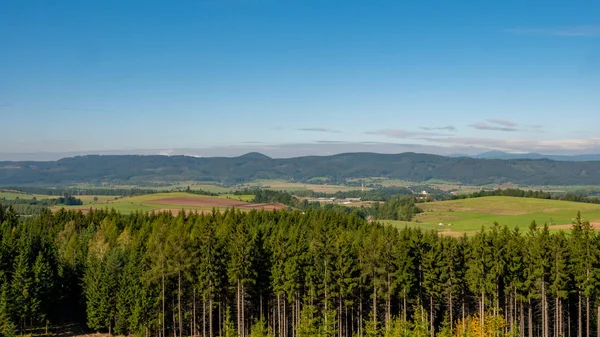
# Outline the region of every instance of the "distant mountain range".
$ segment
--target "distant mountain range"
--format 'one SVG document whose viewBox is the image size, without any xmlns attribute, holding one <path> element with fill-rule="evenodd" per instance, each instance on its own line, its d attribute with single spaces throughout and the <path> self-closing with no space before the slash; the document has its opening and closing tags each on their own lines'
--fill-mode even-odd
<svg viewBox="0 0 600 337">
<path fill-rule="evenodd" d="M 157 182 L 212 181 L 230 184 L 245 182 L 257 179 L 283 179 L 302 181 L 317 177 L 328 177 L 334 182 L 352 178 L 381 177 L 419 182 L 435 179 L 477 185 L 509 182 L 521 185 L 600 185 L 600 161 L 558 161 L 547 159 L 488 159 L 464 157 L 452 157 L 414 153 L 388 154 L 364 153 L 348 153 L 329 156 L 314 156 L 274 159 L 259 153 L 249 153 L 238 157 L 215 157 L 199 158 L 186 156 L 134 155 L 98 155 L 80 156 L 45 162 L 25 161 L 12 162 L 8 161 L 0 162 L 0 186 L 61 186 L 79 183 L 145 185 Z"/>
<path fill-rule="evenodd" d="M 506 160 L 511 159 L 548 159 L 556 161 L 600 161 L 600 154 L 567 155 L 548 155 L 536 153 L 508 153 L 500 151 L 491 151 L 472 156 L 473 158 L 484 159 L 502 159 Z"/>
</svg>

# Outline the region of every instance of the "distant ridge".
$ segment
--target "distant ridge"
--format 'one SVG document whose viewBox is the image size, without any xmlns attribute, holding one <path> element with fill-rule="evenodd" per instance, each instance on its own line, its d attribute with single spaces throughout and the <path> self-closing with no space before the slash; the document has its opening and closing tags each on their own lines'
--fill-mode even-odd
<svg viewBox="0 0 600 337">
<path fill-rule="evenodd" d="M 600 161 L 600 154 L 567 155 L 548 155 L 536 153 L 510 153 L 499 151 L 491 151 L 472 156 L 473 158 L 484 159 L 505 159 L 503 160 L 512 159 L 546 159 L 558 161 Z"/>
<path fill-rule="evenodd" d="M 61 186 L 81 183 L 104 184 L 121 184 L 151 186 L 156 183 L 167 183 L 187 181 L 214 181 L 229 184 L 240 183 L 258 179 L 285 179 L 303 181 L 317 177 L 325 177 L 332 181 L 342 182 L 350 178 L 383 177 L 419 182 L 435 179 L 475 185 L 495 184 L 509 182 L 521 185 L 598 185 L 600 181 L 600 161 L 556 161 L 548 159 L 485 159 L 465 157 L 452 157 L 415 153 L 388 154 L 366 153 L 349 153 L 327 156 L 311 156 L 292 158 L 276 159 L 254 152 L 237 157 L 205 157 L 146 155 L 91 155 L 65 158 L 57 161 L 39 162 L 32 161 L 10 162 L 0 162 L 0 186 Z"/>
<path fill-rule="evenodd" d="M 273 158 L 258 152 L 252 152 L 248 153 L 238 157 L 239 158 L 246 159 L 269 160 Z"/>
</svg>

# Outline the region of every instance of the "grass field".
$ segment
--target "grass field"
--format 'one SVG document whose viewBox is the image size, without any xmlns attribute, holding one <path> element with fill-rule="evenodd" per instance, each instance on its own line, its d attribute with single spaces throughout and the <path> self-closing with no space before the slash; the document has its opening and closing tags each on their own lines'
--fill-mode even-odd
<svg viewBox="0 0 600 337">
<path fill-rule="evenodd" d="M 466 233 L 472 233 L 479 230 L 483 227 L 488 227 L 496 221 L 501 225 L 506 225 L 511 229 L 517 227 L 521 230 L 525 231 L 534 219 L 540 226 L 547 222 L 551 229 L 564 229 L 569 227 L 578 211 L 581 211 L 584 219 L 589 221 L 596 226 L 600 226 L 600 205 L 553 200 L 507 197 L 484 197 L 459 200 L 433 202 L 418 205 L 425 211 L 416 216 L 413 222 L 389 221 L 383 221 L 401 227 L 408 225 L 418 225 L 425 229 L 435 229 L 449 234 Z M 445 226 L 438 226 L 441 222 Z"/>
<path fill-rule="evenodd" d="M 245 210 L 262 208 L 267 209 L 284 208 L 283 206 L 270 204 L 250 204 L 254 197 L 253 195 L 220 195 L 215 197 L 205 196 L 183 192 L 168 192 L 129 197 L 105 197 L 94 202 L 94 196 L 85 196 L 83 206 L 69 206 L 63 208 L 78 210 L 89 210 L 90 208 L 101 209 L 107 208 L 116 210 L 123 213 L 130 213 L 138 211 L 168 211 L 177 212 L 182 209 L 190 211 L 209 211 L 215 208 L 223 209 L 233 207 Z M 64 206 L 58 206 L 53 208 L 56 211 Z"/>
<path fill-rule="evenodd" d="M 0 199 L 13 200 L 18 198 L 21 199 L 31 199 L 34 197 L 39 198 L 37 199 L 44 198 L 49 198 L 49 196 L 40 195 L 34 194 L 29 194 L 16 191 L 6 190 L 0 190 Z"/>
</svg>

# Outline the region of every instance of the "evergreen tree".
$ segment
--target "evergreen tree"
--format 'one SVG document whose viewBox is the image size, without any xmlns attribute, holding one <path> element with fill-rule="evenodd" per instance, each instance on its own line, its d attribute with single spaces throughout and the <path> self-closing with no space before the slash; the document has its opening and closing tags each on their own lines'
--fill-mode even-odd
<svg viewBox="0 0 600 337">
<path fill-rule="evenodd" d="M 597 254 L 597 248 L 593 245 L 595 235 L 592 230 L 590 223 L 582 219 L 579 211 L 573 223 L 571 243 L 572 261 L 572 271 L 578 296 L 578 325 L 577 329 L 578 337 L 582 337 L 584 331 L 586 332 L 586 337 L 589 337 L 590 331 L 590 316 L 589 312 L 590 306 L 590 301 L 594 288 L 594 268 L 598 261 Z M 583 321 L 582 298 L 586 298 L 586 324 L 584 330 Z"/>
<path fill-rule="evenodd" d="M 18 325 L 21 332 L 25 330 L 27 321 L 31 314 L 32 304 L 32 281 L 31 268 L 28 261 L 27 250 L 24 246 L 17 257 L 13 273 L 12 284 L 12 301 L 13 313 L 18 321 Z"/>
<path fill-rule="evenodd" d="M 483 330 L 485 326 L 484 317 L 485 317 L 486 295 L 490 290 L 490 276 L 488 272 L 491 264 L 490 260 L 491 256 L 489 241 L 488 236 L 483 229 L 475 235 L 471 241 L 471 248 L 468 263 L 467 275 L 466 275 L 470 290 L 475 294 L 479 294 L 479 316 L 481 321 L 480 324 Z"/>
<path fill-rule="evenodd" d="M 16 335 L 16 327 L 13 320 L 13 310 L 11 294 L 8 281 L 6 283 L 6 278 L 3 272 L 0 271 L 0 313 L 0 333 L 7 337 Z"/>
<path fill-rule="evenodd" d="M 48 304 L 53 302 L 55 297 L 54 297 L 53 292 L 55 275 L 51 265 L 42 252 L 37 255 L 33 268 L 33 290 L 35 299 L 32 306 L 32 318 L 39 324 L 45 324 L 48 317 L 48 312 L 53 309 Z"/>
</svg>

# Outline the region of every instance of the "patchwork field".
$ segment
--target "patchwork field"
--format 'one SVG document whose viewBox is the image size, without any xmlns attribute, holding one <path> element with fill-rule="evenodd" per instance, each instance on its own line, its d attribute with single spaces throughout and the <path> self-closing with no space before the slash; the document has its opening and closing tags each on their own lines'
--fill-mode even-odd
<svg viewBox="0 0 600 337">
<path fill-rule="evenodd" d="M 144 186 L 121 184 L 117 184 L 113 185 L 111 184 L 95 185 L 82 183 L 73 185 L 71 187 L 82 189 L 104 189 L 108 188 L 119 189 L 131 189 L 135 188 L 142 189 L 150 189 L 165 192 L 176 190 L 185 190 L 189 187 L 191 190 L 196 191 L 201 190 L 213 193 L 227 193 L 232 192 L 233 188 L 221 186 L 221 185 L 215 182 L 191 181 L 181 181 L 183 182 L 171 183 L 162 182 L 164 185 L 158 186 Z M 160 184 L 161 182 L 154 182 Z"/>
<path fill-rule="evenodd" d="M 426 229 L 433 229 L 449 234 L 472 233 L 479 230 L 483 227 L 488 227 L 496 221 L 501 225 L 506 225 L 512 229 L 516 227 L 523 231 L 527 230 L 530 223 L 535 220 L 539 226 L 546 223 L 554 230 L 570 228 L 572 222 L 578 211 L 581 211 L 584 220 L 588 220 L 600 230 L 600 205 L 552 200 L 509 197 L 484 197 L 458 200 L 435 202 L 418 204 L 425 211 L 416 216 L 413 222 L 391 221 L 383 221 L 397 226 L 416 225 Z"/>
<path fill-rule="evenodd" d="M 183 209 L 187 211 L 209 211 L 215 208 L 221 209 L 231 208 L 235 208 L 243 210 L 260 209 L 270 210 L 283 209 L 288 207 L 280 204 L 257 204 L 251 203 L 253 195 L 221 195 L 217 197 L 209 196 L 205 196 L 182 192 L 173 192 L 171 193 L 160 193 L 131 197 L 127 197 L 108 200 L 94 202 L 80 206 L 76 206 L 64 207 L 68 209 L 74 209 L 89 210 L 90 208 L 101 209 L 105 208 L 114 209 L 123 213 L 130 213 L 138 211 L 167 211 L 178 212 Z M 55 211 L 62 207 L 54 207 Z"/>
</svg>

